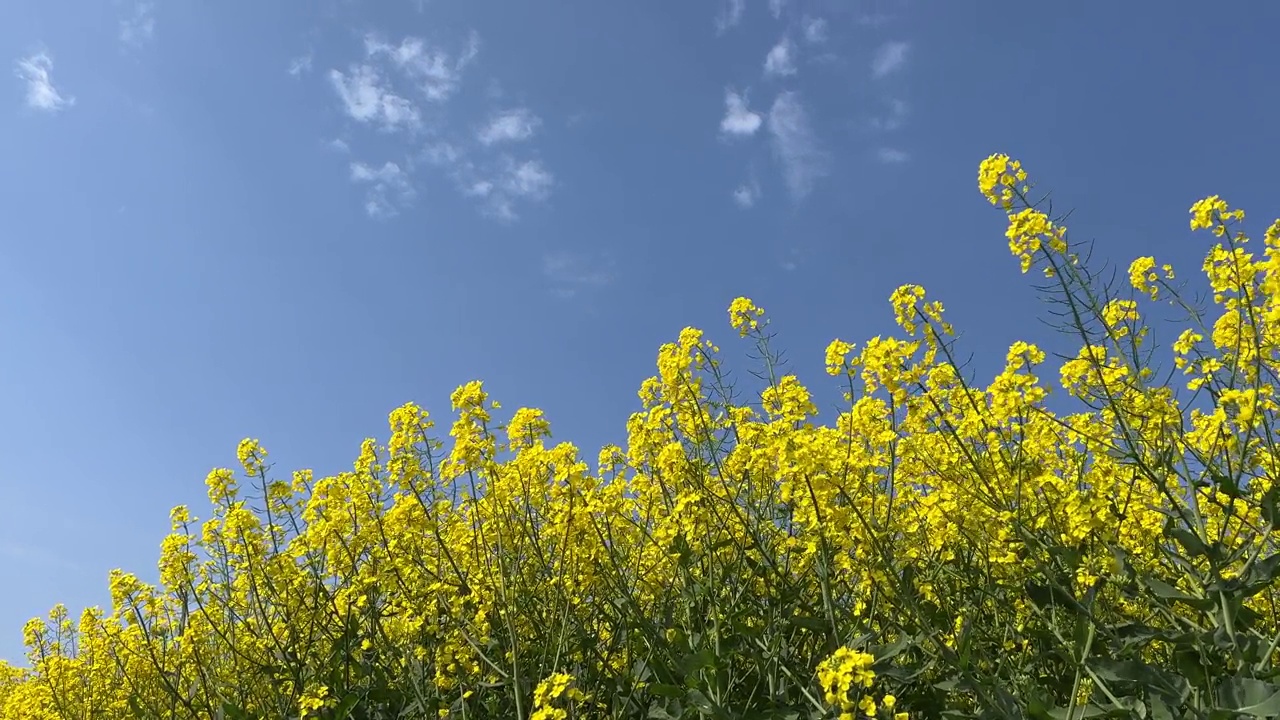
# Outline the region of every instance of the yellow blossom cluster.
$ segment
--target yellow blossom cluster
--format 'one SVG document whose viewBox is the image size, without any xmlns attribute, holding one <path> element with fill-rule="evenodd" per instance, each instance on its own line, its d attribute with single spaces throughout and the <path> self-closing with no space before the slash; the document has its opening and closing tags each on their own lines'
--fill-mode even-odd
<svg viewBox="0 0 1280 720">
<path fill-rule="evenodd" d="M 110 574 L 110 611 L 88 610 L 74 621 L 62 606 L 25 627 L 28 668 L 0 664 L 0 718 L 514 717 L 523 720 L 653 717 L 931 717 L 1024 701 L 1030 693 L 1073 708 L 1116 693 L 1070 641 L 1083 625 L 1058 613 L 1089 601 L 1088 621 L 1145 629 L 1173 597 L 1192 607 L 1212 606 L 1192 579 L 1247 577 L 1278 549 L 1268 515 L 1280 454 L 1272 439 L 1278 409 L 1274 380 L 1280 368 L 1280 221 L 1266 232 L 1263 258 L 1248 252 L 1242 213 L 1215 196 L 1193 205 L 1191 226 L 1215 234 L 1203 268 L 1216 304 L 1193 318 L 1171 348 L 1180 386 L 1161 385 L 1153 375 L 1141 303 L 1172 294 L 1173 269 L 1140 257 L 1128 270 L 1134 297 L 1103 297 L 1071 249 L 1064 226 L 1030 200 L 1027 173 L 1019 162 L 997 154 L 980 164 L 979 191 L 1006 214 L 1008 247 L 1023 271 L 1043 267 L 1078 319 L 1080 347 L 1041 380 L 1048 353 L 1030 341 L 1012 343 L 996 376 L 980 385 L 958 359 L 942 304 L 916 285 L 902 286 L 888 299 L 902 336 L 831 342 L 823 359 L 845 401 L 827 418 L 818 397 L 772 353 L 764 310 L 745 297 L 731 302 L 728 324 L 760 352 L 759 388 L 731 385 L 714 344 L 692 327 L 658 349 L 656 375 L 642 382 L 623 445 L 602 448 L 591 467 L 539 409 L 519 408 L 504 420 L 480 381 L 457 388 L 445 438 L 426 409 L 408 403 L 389 414 L 389 439 L 364 441 L 350 470 L 319 478 L 306 469 L 278 481 L 258 440 L 240 443 L 237 469 L 213 469 L 205 480 L 211 507 L 203 521 L 175 507 L 153 584 L 122 570 Z M 1260 584 L 1235 612 L 1259 635 L 1280 633 L 1280 591 Z M 1133 590 L 1138 576 L 1169 578 L 1146 596 Z M 1154 641 L 1141 650 L 1154 663 L 1175 651 Z M 1173 540 L 1201 549 L 1172 560 Z"/>
</svg>

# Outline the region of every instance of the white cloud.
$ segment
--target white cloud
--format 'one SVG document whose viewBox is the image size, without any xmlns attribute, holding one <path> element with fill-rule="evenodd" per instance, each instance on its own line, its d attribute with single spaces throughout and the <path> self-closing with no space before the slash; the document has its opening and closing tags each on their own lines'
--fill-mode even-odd
<svg viewBox="0 0 1280 720">
<path fill-rule="evenodd" d="M 904 151 L 898 149 L 887 147 L 882 147 L 877 152 L 877 156 L 880 161 L 885 164 L 899 164 L 907 162 L 910 158 L 909 154 Z"/>
<path fill-rule="evenodd" d="M 487 194 L 486 214 L 505 222 L 513 222 L 520 219 L 514 208 L 514 204 L 510 198 L 499 194 Z"/>
<path fill-rule="evenodd" d="M 498 143 L 523 141 L 532 137 L 541 124 L 541 119 L 526 108 L 516 108 L 496 114 L 490 120 L 477 134 L 477 138 L 481 144 L 488 146 Z"/>
<path fill-rule="evenodd" d="M 761 188 L 756 180 L 752 178 L 735 189 L 732 194 L 733 200 L 740 208 L 747 209 L 753 207 L 762 195 Z"/>
<path fill-rule="evenodd" d="M 799 266 L 800 257 L 801 253 L 799 248 L 794 246 L 789 248 L 785 256 L 780 262 L 780 266 L 784 271 L 791 272 L 796 270 Z"/>
<path fill-rule="evenodd" d="M 782 77 L 796 74 L 796 69 L 793 44 L 789 38 L 784 37 L 768 52 L 764 65 L 764 77 Z"/>
<path fill-rule="evenodd" d="M 479 34 L 473 30 L 469 34 L 467 44 L 458 62 L 459 68 L 464 68 L 472 62 L 478 56 L 480 45 L 480 39 Z"/>
<path fill-rule="evenodd" d="M 56 112 L 75 105 L 75 97 L 62 95 L 52 82 L 53 60 L 44 52 L 40 52 L 19 60 L 16 65 L 16 76 L 27 84 L 25 100 L 28 107 L 48 112 Z"/>
<path fill-rule="evenodd" d="M 567 299 L 576 296 L 580 291 L 603 287 L 611 283 L 613 279 L 613 261 L 605 256 L 590 257 L 581 253 L 557 252 L 545 255 L 543 259 L 543 275 L 553 284 L 553 292 L 560 297 Z"/>
<path fill-rule="evenodd" d="M 828 173 L 828 157 L 818 142 L 809 122 L 807 114 L 795 92 L 784 92 L 777 97 L 770 110 L 767 124 L 772 140 L 774 154 L 782 166 L 783 177 L 788 190 L 794 199 L 799 199 L 808 194 L 816 180 Z"/>
<path fill-rule="evenodd" d="M 431 105 L 445 103 L 461 90 L 464 72 L 479 56 L 480 38 L 473 31 L 460 47 L 447 49 L 412 36 L 392 43 L 372 34 L 364 36 L 365 57 L 345 71 L 330 70 L 330 80 L 341 98 L 346 114 L 354 120 L 389 131 L 419 131 L 432 119 L 429 133 L 410 132 L 409 140 L 427 139 L 412 150 L 409 167 L 386 162 L 380 169 L 361 163 L 351 164 L 351 180 L 369 186 L 367 209 L 372 216 L 391 216 L 415 195 L 409 177 L 414 164 L 432 168 L 454 185 L 459 195 L 477 200 L 486 214 L 508 221 L 516 219 L 519 207 L 549 199 L 556 180 L 539 159 L 516 159 L 501 151 L 507 146 L 530 139 L 540 131 L 544 121 L 524 106 L 499 110 L 465 133 L 450 129 L 443 113 L 437 114 Z"/>
<path fill-rule="evenodd" d="M 726 89 L 725 98 L 726 112 L 720 123 L 720 129 L 723 134 L 734 136 L 750 136 L 756 134 L 763 122 L 761 115 L 748 109 L 745 98 L 730 89 Z"/>
<path fill-rule="evenodd" d="M 900 99 L 895 98 L 888 100 L 888 113 L 871 119 L 871 125 L 873 129 L 885 131 L 887 132 L 896 130 L 902 126 L 908 114 L 908 107 L 906 103 Z"/>
<path fill-rule="evenodd" d="M 862 26 L 879 29 L 895 19 L 894 15 L 887 13 L 862 13 L 857 16 L 857 22 Z"/>
<path fill-rule="evenodd" d="M 443 49 L 429 47 L 421 38 L 407 37 L 397 46 L 390 45 L 371 35 L 364 40 L 368 57 L 385 56 L 408 77 L 415 82 L 429 101 L 438 102 L 446 100 L 456 93 L 461 84 L 462 72 L 477 56 L 479 48 L 479 36 L 473 31 L 469 37 L 467 46 L 455 60 Z"/>
<path fill-rule="evenodd" d="M 361 162 L 353 162 L 350 167 L 350 175 L 353 182 L 369 185 L 365 206 L 366 212 L 373 218 L 388 218 L 397 214 L 396 204 L 404 205 L 412 200 L 414 193 L 407 174 L 398 164 L 388 161 L 379 169 Z"/>
<path fill-rule="evenodd" d="M 898 70 L 906 61 L 909 48 L 909 44 L 905 42 L 892 41 L 884 44 L 877 50 L 872 63 L 872 76 L 877 79 L 882 78 Z"/>
<path fill-rule="evenodd" d="M 769 9 L 774 18 L 780 18 L 787 0 L 769 0 Z"/>
<path fill-rule="evenodd" d="M 509 156 L 502 156 L 495 167 L 491 166 L 489 172 L 478 172 L 471 163 L 458 162 L 454 177 L 460 191 L 464 196 L 483 199 L 487 213 L 505 221 L 512 221 L 518 218 L 515 208 L 517 201 L 542 202 L 548 198 L 554 185 L 554 177 L 539 160 L 516 161 Z"/>
<path fill-rule="evenodd" d="M 121 42 L 135 48 L 140 48 L 148 42 L 153 39 L 155 30 L 155 3 L 147 1 L 140 1 L 135 3 L 133 13 L 131 17 L 121 20 L 119 24 L 119 38 Z"/>
<path fill-rule="evenodd" d="M 813 18 L 806 16 L 802 21 L 802 30 L 805 41 L 810 44 L 821 44 L 827 40 L 827 33 L 828 25 L 826 20 L 821 18 Z"/>
<path fill-rule="evenodd" d="M 494 180 L 481 181 L 478 185 L 485 189 L 483 196 L 487 198 L 489 211 L 495 216 L 504 221 L 513 221 L 519 218 L 514 208 L 517 200 L 536 202 L 545 201 L 549 196 L 555 179 L 538 160 L 515 161 L 508 157 L 503 157 L 501 170 Z"/>
<path fill-rule="evenodd" d="M 465 187 L 461 188 L 461 192 L 466 196 L 471 197 L 489 197 L 494 189 L 494 185 L 491 181 L 485 180 L 475 180 Z"/>
<path fill-rule="evenodd" d="M 457 163 L 462 157 L 462 151 L 454 145 L 446 141 L 441 141 L 427 145 L 423 150 L 423 157 L 431 164 L 438 167 L 452 166 Z"/>
<path fill-rule="evenodd" d="M 721 34 L 740 23 L 745 9 L 745 0 L 724 0 L 721 11 L 717 16 L 715 22 L 717 34 Z"/>
<path fill-rule="evenodd" d="M 296 57 L 291 60 L 287 71 L 291 76 L 298 77 L 311 71 L 313 64 L 314 55 L 313 51 L 308 51 L 306 54 Z"/>
<path fill-rule="evenodd" d="M 340 138 L 335 138 L 326 144 L 330 149 L 344 154 L 350 152 L 350 146 L 346 141 Z"/>
<path fill-rule="evenodd" d="M 407 99 L 395 94 L 376 69 L 370 64 L 352 65 L 347 75 L 337 70 L 330 70 L 330 80 L 343 102 L 345 111 L 349 117 L 363 123 L 373 123 L 388 131 L 404 129 L 413 130 L 420 126 L 421 118 L 417 108 Z"/>
<path fill-rule="evenodd" d="M 530 160 L 518 163 L 506 159 L 501 182 L 502 188 L 508 193 L 516 197 L 526 198 L 534 200 L 544 200 L 549 194 L 554 181 L 552 176 L 538 160 Z"/>
</svg>

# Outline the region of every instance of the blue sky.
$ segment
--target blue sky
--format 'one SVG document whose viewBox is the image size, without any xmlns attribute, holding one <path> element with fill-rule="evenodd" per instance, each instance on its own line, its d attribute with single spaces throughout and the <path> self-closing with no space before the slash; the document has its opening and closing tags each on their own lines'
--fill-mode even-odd
<svg viewBox="0 0 1280 720">
<path fill-rule="evenodd" d="M 899 283 L 918 282 L 945 303 L 980 374 L 989 376 L 1014 338 L 1059 343 L 1041 326 L 1033 292 L 1005 248 L 1001 218 L 976 194 L 976 163 L 995 150 L 1017 155 L 1073 215 L 1071 231 L 1121 266 L 1146 253 L 1194 275 L 1206 242 L 1187 231 L 1188 205 L 1212 192 L 1250 210 L 1257 224 L 1276 215 L 1280 89 L 1273 43 L 1280 7 L 1269 3 L 1103 3 L 934 2 L 891 0 L 700 0 L 693 2 L 323 0 L 319 2 L 8 0 L 0 14 L 0 193 L 0 631 L 0 657 L 21 657 L 20 625 L 60 600 L 75 608 L 107 602 L 106 571 L 121 566 L 150 578 L 171 505 L 207 507 L 202 480 L 210 467 L 231 465 L 241 437 L 261 437 L 281 473 L 304 466 L 326 475 L 349 467 L 364 436 L 384 437 L 387 411 L 414 399 L 447 424 L 449 391 L 478 377 L 509 410 L 524 404 L 546 409 L 557 435 L 587 449 L 620 439 L 640 381 L 652 372 L 657 347 L 691 324 L 736 348 L 724 311 L 733 296 L 748 294 L 768 309 L 795 370 L 831 403 L 839 391 L 821 375 L 822 349 L 835 336 L 857 341 L 892 330 L 887 297 Z"/>
</svg>

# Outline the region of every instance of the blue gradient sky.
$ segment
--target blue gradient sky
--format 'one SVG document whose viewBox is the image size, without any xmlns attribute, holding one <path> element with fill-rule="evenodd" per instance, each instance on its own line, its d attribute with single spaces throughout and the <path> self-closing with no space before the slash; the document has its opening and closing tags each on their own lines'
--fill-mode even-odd
<svg viewBox="0 0 1280 720">
<path fill-rule="evenodd" d="M 281 473 L 304 466 L 326 475 L 349 467 L 364 436 L 384 436 L 386 412 L 411 399 L 447 419 L 449 391 L 477 377 L 510 409 L 528 404 L 546 409 L 556 433 L 589 449 L 618 440 L 660 343 L 693 324 L 733 347 L 724 312 L 732 297 L 749 294 L 769 310 L 796 372 L 836 396 L 821 374 L 822 350 L 834 336 L 857 341 L 892 330 L 887 298 L 895 285 L 916 281 L 945 302 L 981 375 L 989 375 L 1014 338 L 1056 343 L 1003 241 L 1001 219 L 975 191 L 976 163 L 995 150 L 1016 154 L 1073 215 L 1071 230 L 1121 266 L 1150 253 L 1194 275 L 1206 244 L 1187 230 L 1187 206 L 1217 192 L 1263 221 L 1278 214 L 1280 85 L 1274 42 L 1280 7 L 1270 3 L 1102 3 L 702 0 L 691 2 L 323 0 L 319 2 L 7 0 L 0 16 L 0 232 L 0 588 L 0 657 L 19 658 L 22 622 L 62 600 L 74 609 L 107 602 L 106 571 L 120 566 L 150 578 L 171 505 L 207 506 L 202 480 L 210 467 L 231 465 L 241 437 L 261 437 Z"/>
</svg>

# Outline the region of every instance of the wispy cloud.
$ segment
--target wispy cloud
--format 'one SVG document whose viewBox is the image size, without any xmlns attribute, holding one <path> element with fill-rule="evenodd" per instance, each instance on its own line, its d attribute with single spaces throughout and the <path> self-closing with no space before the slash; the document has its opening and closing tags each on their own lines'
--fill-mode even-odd
<svg viewBox="0 0 1280 720">
<path fill-rule="evenodd" d="M 801 256 L 800 249 L 794 246 L 789 248 L 784 257 L 779 264 L 784 271 L 791 272 L 798 269 Z"/>
<path fill-rule="evenodd" d="M 47 112 L 56 112 L 75 105 L 75 97 L 65 96 L 54 86 L 52 79 L 53 61 L 46 52 L 39 52 L 19 60 L 16 65 L 16 76 L 26 83 L 26 91 L 25 100 L 28 107 Z"/>
<path fill-rule="evenodd" d="M 328 148 L 336 152 L 343 153 L 350 153 L 350 147 L 348 142 L 341 138 L 334 138 L 327 143 Z"/>
<path fill-rule="evenodd" d="M 885 77 L 900 69 L 906 61 L 910 47 L 909 43 L 898 41 L 885 42 L 878 48 L 872 62 L 872 77 L 878 79 Z"/>
<path fill-rule="evenodd" d="M 528 160 L 521 162 L 506 159 L 502 180 L 502 186 L 505 191 L 516 197 L 526 198 L 534 200 L 545 200 L 549 194 L 554 181 L 553 177 L 538 160 Z"/>
<path fill-rule="evenodd" d="M 613 268 L 614 264 L 611 259 L 604 255 L 592 257 L 580 253 L 554 252 L 543 256 L 543 273 L 552 286 L 552 291 L 558 296 L 566 299 L 574 297 L 581 291 L 600 288 L 609 285 L 614 279 Z"/>
<path fill-rule="evenodd" d="M 369 64 L 355 64 L 345 73 L 335 69 L 330 71 L 330 80 L 342 100 L 346 114 L 357 122 L 375 124 L 387 131 L 417 129 L 421 123 L 421 117 L 417 108 L 408 99 L 396 94 L 375 67 Z"/>
<path fill-rule="evenodd" d="M 500 219 L 510 221 L 518 219 L 513 207 L 514 201 L 519 200 L 534 202 L 543 202 L 548 198 L 554 183 L 554 178 L 538 160 L 528 160 L 519 162 L 506 158 L 503 162 L 503 168 L 496 184 L 498 191 L 490 195 L 491 207 Z"/>
<path fill-rule="evenodd" d="M 877 29 L 884 27 L 897 18 L 894 14 L 882 12 L 864 12 L 855 16 L 857 24 L 870 28 Z"/>
<path fill-rule="evenodd" d="M 313 50 L 292 59 L 289 64 L 287 71 L 291 76 L 298 77 L 311 71 L 313 65 L 314 55 Z"/>
<path fill-rule="evenodd" d="M 503 155 L 489 172 L 481 172 L 469 164 L 463 164 L 454 175 L 461 192 L 467 196 L 482 199 L 486 213 L 504 221 L 513 221 L 519 218 L 516 209 L 517 202 L 538 203 L 548 199 L 555 183 L 554 177 L 539 160 L 527 160 L 519 161 L 509 156 Z"/>
<path fill-rule="evenodd" d="M 726 112 L 720 123 L 720 129 L 723 134 L 730 136 L 746 137 L 756 134 L 763 122 L 761 115 L 748 109 L 745 97 L 730 89 L 726 89 L 725 98 Z"/>
<path fill-rule="evenodd" d="M 768 52 L 764 65 L 764 76 L 774 78 L 789 76 L 796 74 L 795 49 L 789 37 L 784 37 Z"/>
<path fill-rule="evenodd" d="M 787 3 L 787 0 L 769 0 L 769 9 L 774 18 L 780 18 L 784 8 Z"/>
<path fill-rule="evenodd" d="M 462 157 L 462 151 L 455 145 L 446 141 L 439 141 L 428 144 L 423 150 L 423 156 L 429 164 L 439 167 L 450 167 L 458 163 Z"/>
<path fill-rule="evenodd" d="M 364 57 L 344 71 L 330 70 L 329 79 L 342 102 L 344 113 L 356 121 L 384 131 L 403 131 L 408 141 L 428 140 L 409 152 L 409 165 L 386 163 L 380 168 L 357 162 L 350 165 L 352 181 L 368 186 L 366 208 L 372 217 L 392 216 L 415 196 L 410 177 L 415 167 L 425 167 L 449 180 L 463 197 L 477 200 L 484 214 L 505 221 L 514 221 L 522 207 L 547 201 L 557 183 L 552 173 L 536 156 L 512 154 L 517 144 L 537 136 L 545 122 L 527 107 L 502 108 L 463 133 L 449 127 L 446 114 L 433 107 L 446 103 L 462 88 L 464 71 L 476 60 L 480 49 L 479 36 L 473 32 L 458 46 L 447 49 L 412 36 L 392 43 L 375 34 L 364 35 Z M 492 101 L 500 93 L 490 92 Z"/>
<path fill-rule="evenodd" d="M 459 188 L 463 194 L 469 197 L 489 198 L 494 191 L 495 185 L 491 180 L 483 179 L 475 179 L 464 184 Z"/>
<path fill-rule="evenodd" d="M 715 20 L 715 25 L 717 34 L 722 34 L 740 23 L 745 9 L 745 0 L 723 0 L 722 7 Z"/>
<path fill-rule="evenodd" d="M 350 166 L 350 177 L 355 183 L 368 185 L 365 207 L 367 213 L 373 218 L 388 218 L 398 214 L 397 205 L 404 206 L 412 200 L 414 193 L 407 172 L 394 162 L 386 162 L 380 169 L 361 162 L 353 162 Z"/>
<path fill-rule="evenodd" d="M 498 113 L 491 117 L 488 123 L 477 132 L 477 139 L 481 144 L 487 146 L 499 143 L 516 142 L 526 140 L 533 136 L 541 124 L 540 118 L 526 108 L 515 108 Z"/>
<path fill-rule="evenodd" d="M 818 141 L 809 121 L 807 114 L 796 92 L 784 92 L 777 97 L 770 110 L 767 125 L 772 141 L 774 153 L 782 167 L 783 179 L 793 199 L 801 199 L 810 192 L 816 180 L 828 173 L 828 158 Z"/>
<path fill-rule="evenodd" d="M 743 209 L 747 209 L 753 207 L 763 195 L 759 184 L 754 177 L 749 179 L 733 191 L 732 197 L 736 205 Z"/>
<path fill-rule="evenodd" d="M 888 101 L 887 111 L 882 115 L 872 118 L 870 122 L 873 129 L 885 131 L 894 131 L 901 127 L 907 117 L 909 108 L 903 99 L 893 98 Z"/>
<path fill-rule="evenodd" d="M 822 18 L 815 18 L 806 16 L 802 20 L 801 25 L 803 36 L 806 42 L 810 44 L 819 44 L 823 43 L 827 40 L 828 26 L 827 21 Z"/>
<path fill-rule="evenodd" d="M 395 46 L 386 43 L 373 36 L 367 36 L 365 42 L 367 55 L 371 58 L 384 56 L 416 83 L 427 99 L 434 102 L 444 101 L 451 97 L 460 88 L 463 71 L 476 57 L 479 51 L 479 36 L 472 31 L 464 48 L 456 59 L 440 48 L 429 47 L 421 38 L 408 37 Z"/>
<path fill-rule="evenodd" d="M 908 153 L 899 149 L 888 147 L 883 147 L 878 149 L 877 156 L 881 163 L 888 164 L 901 164 L 907 162 L 910 158 Z"/>
<path fill-rule="evenodd" d="M 478 139 L 469 149 L 444 139 L 429 143 L 423 148 L 420 156 L 422 160 L 444 172 L 462 195 L 479 201 L 483 214 L 507 222 L 518 220 L 518 205 L 541 203 L 549 198 L 556 184 L 554 174 L 537 158 L 518 159 L 507 152 L 495 152 L 500 143 L 486 145 Z"/>
<path fill-rule="evenodd" d="M 134 4 L 132 15 L 119 23 L 119 38 L 122 43 L 134 48 L 140 48 L 153 39 L 155 32 L 155 2 L 140 0 Z"/>
</svg>

